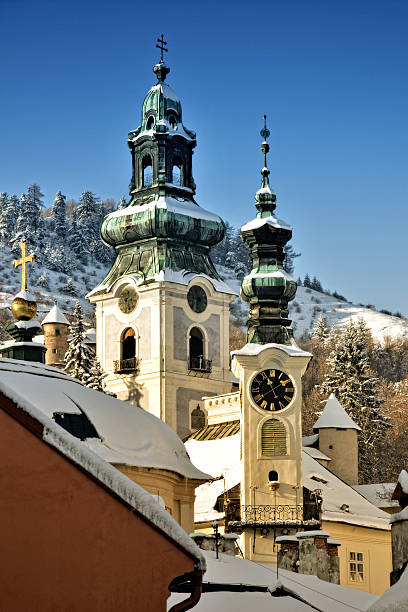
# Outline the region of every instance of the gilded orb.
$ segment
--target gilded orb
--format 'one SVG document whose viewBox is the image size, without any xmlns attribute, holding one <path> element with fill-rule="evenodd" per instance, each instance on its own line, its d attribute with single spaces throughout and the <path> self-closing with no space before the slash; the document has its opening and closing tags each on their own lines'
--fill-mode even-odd
<svg viewBox="0 0 408 612">
<path fill-rule="evenodd" d="M 27 321 L 32 319 L 35 317 L 37 310 L 37 306 L 36 302 L 25 299 L 21 297 L 16 296 L 13 300 L 11 304 L 11 309 L 14 316 L 17 320 L 22 321 Z"/>
</svg>

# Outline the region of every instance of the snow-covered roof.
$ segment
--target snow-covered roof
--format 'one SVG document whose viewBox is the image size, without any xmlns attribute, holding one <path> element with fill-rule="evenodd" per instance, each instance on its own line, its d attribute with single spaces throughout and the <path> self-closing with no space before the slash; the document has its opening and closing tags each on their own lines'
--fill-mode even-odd
<svg viewBox="0 0 408 612">
<path fill-rule="evenodd" d="M 251 221 L 245 224 L 241 227 L 241 231 L 243 232 L 252 230 L 257 229 L 265 225 L 271 226 L 278 229 L 283 229 L 292 230 L 292 226 L 287 223 L 286 222 L 271 215 L 272 216 L 261 218 L 257 217 Z M 262 192 L 260 190 L 258 193 Z"/>
<path fill-rule="evenodd" d="M 322 413 L 313 426 L 314 430 L 326 428 L 357 429 L 355 430 L 361 431 L 360 427 L 354 422 L 341 405 L 333 393 L 332 393 L 327 401 Z"/>
<path fill-rule="evenodd" d="M 56 303 L 53 307 L 45 317 L 42 321 L 42 325 L 49 323 L 57 323 L 62 324 L 69 325 L 69 322 L 63 313 L 59 308 L 57 304 Z"/>
<path fill-rule="evenodd" d="M 215 479 L 196 488 L 195 514 L 195 522 L 202 522 L 221 518 L 225 515 L 213 509 L 219 495 L 240 483 L 241 477 L 240 446 L 240 433 L 216 440 L 202 442 L 195 440 L 188 440 L 185 444 L 189 455 L 194 464 L 200 469 L 206 469 Z M 389 515 L 371 503 L 351 487 L 341 480 L 307 453 L 303 451 L 302 457 L 303 485 L 311 491 L 320 489 L 323 499 L 323 520 L 339 522 L 389 530 Z M 344 505 L 348 506 L 348 513 L 340 508 Z"/>
<path fill-rule="evenodd" d="M 107 219 L 118 217 L 128 216 L 149 210 L 159 208 L 166 209 L 168 212 L 200 219 L 221 223 L 221 218 L 214 213 L 208 211 L 192 201 L 188 199 L 184 199 L 174 196 L 165 195 L 167 196 L 160 196 L 157 200 L 153 200 L 147 203 L 140 205 L 129 206 L 125 208 L 114 211 L 108 215 Z"/>
<path fill-rule="evenodd" d="M 330 461 L 333 460 L 318 449 L 308 446 L 303 446 L 303 451 L 310 456 L 318 460 Z"/>
<path fill-rule="evenodd" d="M 303 447 L 307 447 L 311 446 L 317 442 L 319 438 L 319 433 L 308 436 L 306 436 L 302 437 L 302 445 Z"/>
<path fill-rule="evenodd" d="M 402 492 L 407 495 L 408 495 L 408 473 L 407 471 L 403 469 L 400 473 L 398 478 L 398 482 L 401 486 Z"/>
<path fill-rule="evenodd" d="M 280 568 L 278 575 L 276 567 L 264 565 L 221 553 L 218 560 L 214 551 L 202 551 L 207 563 L 207 569 L 203 578 L 204 591 L 199 602 L 194 609 L 198 612 L 212 612 L 217 609 L 226 612 L 246 612 L 251 609 L 257 612 L 308 612 L 313 610 L 337 612 L 364 611 L 377 600 L 377 596 L 354 589 L 323 581 L 314 576 L 295 573 Z M 186 598 L 186 594 L 174 594 L 168 599 L 168 608 Z M 229 586 L 242 588 L 242 592 L 231 592 L 227 590 Z M 259 591 L 251 592 L 245 591 L 245 586 L 252 588 L 259 588 Z M 287 595 L 274 597 L 278 590 L 281 595 L 283 590 Z M 212 588 L 205 585 L 217 585 L 215 593 Z"/>
<path fill-rule="evenodd" d="M 384 592 L 384 594 L 373 604 L 368 608 L 368 612 L 407 612 L 408 608 L 408 566 L 401 576 L 398 582 Z"/>
<path fill-rule="evenodd" d="M 328 469 L 317 462 L 314 458 L 303 452 L 302 457 L 303 485 L 311 491 L 320 489 L 323 500 L 322 507 L 323 511 L 322 520 L 365 526 L 389 531 L 389 515 L 371 503 L 350 486 L 336 476 Z M 344 506 L 348 507 L 348 511 L 341 510 Z"/>
<path fill-rule="evenodd" d="M 196 496 L 194 510 L 196 522 L 212 520 L 224 517 L 224 513 L 217 512 L 214 507 L 219 495 L 237 485 L 240 481 L 241 476 L 240 455 L 240 433 L 216 440 L 199 442 L 193 439 L 185 442 L 188 454 L 198 468 L 208 471 L 217 480 L 201 485 L 195 490 Z"/>
<path fill-rule="evenodd" d="M 167 511 L 163 509 L 153 496 L 113 467 L 92 451 L 83 443 L 66 431 L 54 421 L 36 404 L 37 394 L 31 396 L 23 391 L 28 382 L 36 387 L 32 380 L 20 380 L 21 386 L 17 388 L 13 383 L 13 377 L 7 376 L 8 371 L 2 366 L 0 384 L 0 392 L 12 401 L 22 412 L 26 413 L 42 426 L 42 438 L 46 443 L 55 448 L 71 461 L 79 466 L 116 495 L 132 508 L 163 532 L 194 558 L 203 570 L 206 566 L 205 559 L 194 542 Z M 27 373 L 22 367 L 9 373 L 34 378 L 33 373 Z M 45 372 L 41 377 L 43 387 L 48 387 L 47 381 L 51 378 Z M 63 377 L 54 377 L 54 381 L 58 379 L 59 383 L 63 383 Z M 79 383 L 72 381 L 72 386 L 81 387 Z"/>
<path fill-rule="evenodd" d="M 395 483 L 373 483 L 375 484 L 357 485 L 353 485 L 353 488 L 360 494 L 377 507 L 382 508 L 398 507 L 398 501 L 394 500 L 391 500 L 392 495 L 395 488 Z"/>
<path fill-rule="evenodd" d="M 161 469 L 174 472 L 190 479 L 207 480 L 208 474 L 196 468 L 191 462 L 182 442 L 175 432 L 161 420 L 139 407 L 85 387 L 79 382 L 56 368 L 42 364 L 9 359 L 0 359 L 0 390 L 7 395 L 11 390 L 18 394 L 20 401 L 25 401 L 35 406 L 50 419 L 55 413 L 72 414 L 85 414 L 96 430 L 100 438 L 89 438 L 83 443 L 109 463 Z"/>
<path fill-rule="evenodd" d="M 247 343 L 242 349 L 231 351 L 231 357 L 235 355 L 257 355 L 261 352 L 268 348 L 277 348 L 284 351 L 290 356 L 308 356 L 312 357 L 311 353 L 306 352 L 299 347 L 293 339 L 292 340 L 291 345 L 286 345 L 274 343 L 263 344 Z"/>
</svg>

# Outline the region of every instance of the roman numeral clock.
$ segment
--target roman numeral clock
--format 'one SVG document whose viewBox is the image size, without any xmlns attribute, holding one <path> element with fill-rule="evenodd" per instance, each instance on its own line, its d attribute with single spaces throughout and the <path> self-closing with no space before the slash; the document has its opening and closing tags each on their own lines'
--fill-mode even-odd
<svg viewBox="0 0 408 612">
<path fill-rule="evenodd" d="M 261 371 L 256 374 L 253 379 L 250 386 L 250 392 L 253 402 L 262 409 L 274 412 L 280 411 L 288 407 L 294 396 L 295 389 L 293 380 L 283 371 L 276 369 L 269 368 Z"/>
</svg>

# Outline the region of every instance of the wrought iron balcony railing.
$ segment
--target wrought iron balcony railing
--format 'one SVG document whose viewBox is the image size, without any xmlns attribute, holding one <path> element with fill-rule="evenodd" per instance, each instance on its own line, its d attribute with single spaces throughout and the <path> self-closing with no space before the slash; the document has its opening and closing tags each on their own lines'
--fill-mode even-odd
<svg viewBox="0 0 408 612">
<path fill-rule="evenodd" d="M 290 522 L 301 523 L 303 520 L 303 505 L 297 505 L 293 506 L 287 505 L 249 505 L 227 504 L 226 513 L 227 522 L 252 525 L 279 524 Z"/>
<path fill-rule="evenodd" d="M 114 361 L 114 373 L 118 374 L 125 373 L 129 373 L 137 371 L 139 365 L 139 361 L 137 357 L 132 357 L 132 358 L 117 360 Z"/>
<path fill-rule="evenodd" d="M 201 356 L 197 357 L 190 357 L 189 364 L 189 370 L 197 371 L 202 372 L 211 373 L 212 369 L 212 360 L 205 359 Z"/>
</svg>

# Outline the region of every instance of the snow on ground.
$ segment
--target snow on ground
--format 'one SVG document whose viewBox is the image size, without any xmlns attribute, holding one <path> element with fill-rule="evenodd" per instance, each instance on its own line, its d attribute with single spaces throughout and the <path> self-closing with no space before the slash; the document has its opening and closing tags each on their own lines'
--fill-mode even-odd
<svg viewBox="0 0 408 612">
<path fill-rule="evenodd" d="M 294 336 L 299 339 L 309 337 L 320 315 L 324 316 L 328 328 L 335 327 L 341 329 L 348 324 L 351 320 L 355 322 L 362 318 L 376 340 L 382 340 L 386 337 L 397 338 L 403 336 L 408 337 L 408 322 L 404 319 L 379 312 L 371 308 L 339 300 L 331 295 L 300 286 L 293 301 L 289 303 L 289 316 L 293 322 Z M 232 304 L 232 313 L 244 329 L 248 312 L 248 304 L 239 299 Z M 232 271 L 222 266 L 216 266 L 224 280 L 239 294 L 241 281 L 235 278 Z"/>
</svg>

